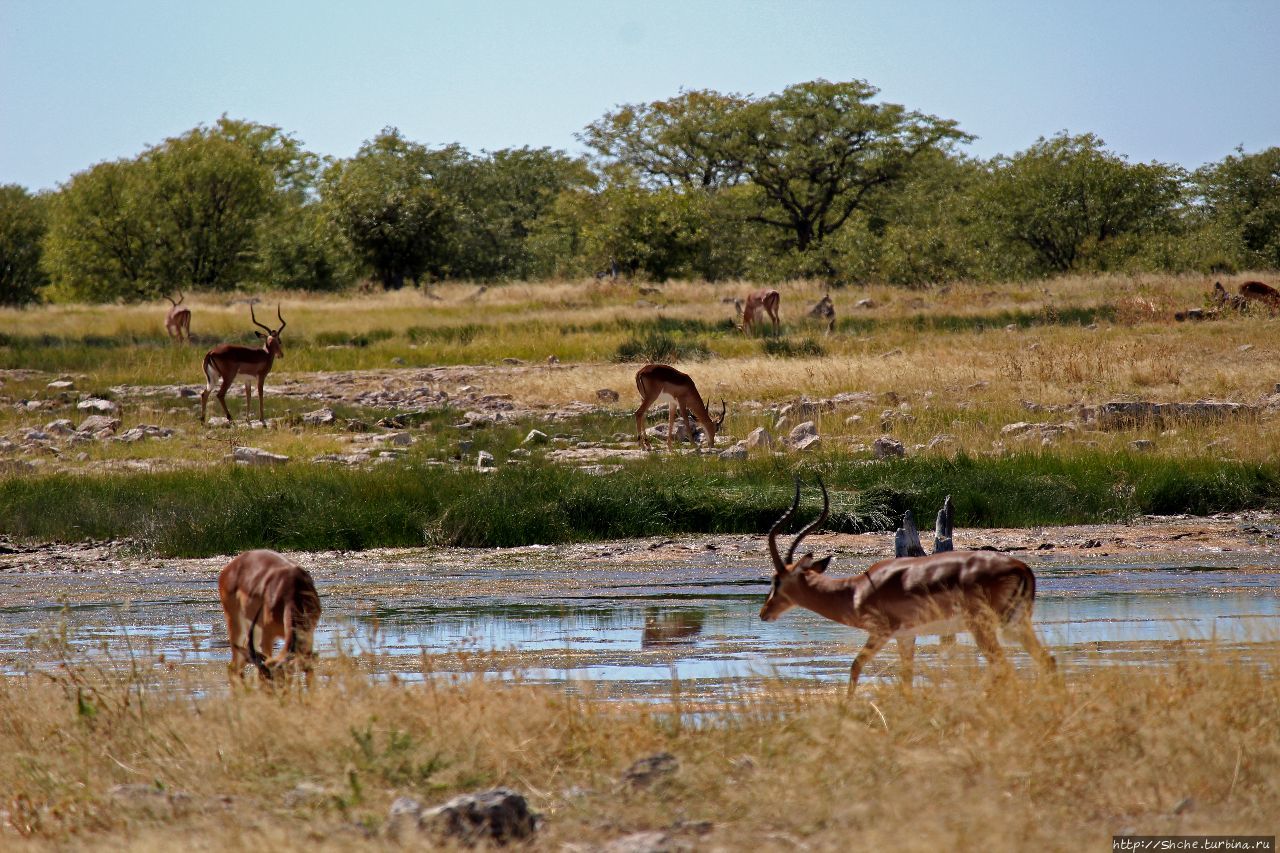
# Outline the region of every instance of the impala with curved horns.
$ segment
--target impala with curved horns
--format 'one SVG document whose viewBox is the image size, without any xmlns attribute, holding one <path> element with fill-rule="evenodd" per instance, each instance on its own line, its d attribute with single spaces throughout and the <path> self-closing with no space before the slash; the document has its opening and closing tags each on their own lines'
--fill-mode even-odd
<svg viewBox="0 0 1280 853">
<path fill-rule="evenodd" d="M 182 307 L 182 303 L 185 299 L 185 295 L 178 291 L 180 298 L 176 301 L 166 295 L 166 299 L 172 304 L 167 314 L 165 323 L 166 330 L 170 337 L 180 343 L 184 343 L 184 333 L 186 342 L 190 343 L 190 328 L 191 312 L 189 308 Z"/>
<path fill-rule="evenodd" d="M 656 402 L 669 401 L 669 417 L 667 435 L 667 447 L 671 451 L 677 411 L 688 429 L 688 418 L 691 411 L 702 426 L 707 437 L 707 447 L 713 447 L 716 434 L 723 423 L 728 408 L 722 399 L 722 414 L 718 420 L 711 417 L 702 398 L 690 376 L 668 365 L 660 364 L 648 364 L 638 370 L 635 379 L 641 402 L 635 414 L 639 443 L 645 450 L 652 449 L 644 428 L 645 413 Z M 694 442 L 692 429 L 686 430 L 690 442 Z"/>
<path fill-rule="evenodd" d="M 219 344 L 207 353 L 203 362 L 203 368 L 207 381 L 206 387 L 201 394 L 201 421 L 205 421 L 207 402 L 215 384 L 221 381 L 216 396 L 229 422 L 233 420 L 225 401 L 227 390 L 238 376 L 243 378 L 246 397 L 246 414 L 251 422 L 252 382 L 256 378 L 259 406 L 259 419 L 265 424 L 263 404 L 263 389 L 265 378 L 272 368 L 275 357 L 284 358 L 280 335 L 285 325 L 278 306 L 277 313 L 280 326 L 275 330 L 257 321 L 251 304 L 251 320 L 267 333 L 255 331 L 256 335 L 264 341 L 262 347 L 257 348 L 235 344 Z"/>
<path fill-rule="evenodd" d="M 770 592 L 761 610 L 761 620 L 772 622 L 793 606 L 803 607 L 840 624 L 864 630 L 870 635 L 852 663 L 848 691 L 851 696 L 864 666 L 891 640 L 897 640 L 903 686 L 911 687 L 916 636 L 946 635 L 969 630 L 982 653 L 995 669 L 1008 669 L 997 634 L 1002 629 L 1013 635 L 1045 672 L 1054 670 L 1055 661 L 1036 636 L 1031 620 L 1035 594 L 1035 577 L 1028 565 L 1003 553 L 946 551 L 927 556 L 884 559 L 854 577 L 831 578 L 824 575 L 832 557 L 817 559 L 809 552 L 795 560 L 794 553 L 804 537 L 821 525 L 830 511 L 826 486 L 818 479 L 824 503 L 820 516 L 798 533 L 782 559 L 776 541 L 777 534 L 798 510 L 801 485 L 797 476 L 795 497 L 790 507 L 768 532 L 768 545 L 774 568 Z"/>
<path fill-rule="evenodd" d="M 311 574 L 277 552 L 260 549 L 245 552 L 232 559 L 219 573 L 218 590 L 225 617 L 232 658 L 227 671 L 232 683 L 242 677 L 245 663 L 254 664 L 262 681 L 273 681 L 278 674 L 295 669 L 303 670 L 309 685 L 315 654 L 313 649 L 314 633 L 321 614 L 321 605 Z M 283 641 L 280 652 L 271 657 L 275 644 L 277 640 Z M 260 635 L 259 649 L 255 649 L 255 633 Z M 246 629 L 245 620 L 252 613 Z"/>
</svg>

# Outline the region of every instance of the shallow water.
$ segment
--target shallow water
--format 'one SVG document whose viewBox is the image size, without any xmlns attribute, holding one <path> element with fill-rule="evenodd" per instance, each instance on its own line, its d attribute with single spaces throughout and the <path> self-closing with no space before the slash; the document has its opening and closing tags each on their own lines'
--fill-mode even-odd
<svg viewBox="0 0 1280 853">
<path fill-rule="evenodd" d="M 429 552 L 319 557 L 311 564 L 326 611 L 317 642 L 322 655 L 360 655 L 374 672 L 420 679 L 425 663 L 434 671 L 517 673 L 529 681 L 592 682 L 631 694 L 669 689 L 674 675 L 689 690 L 710 689 L 728 679 L 750 682 L 763 677 L 840 681 L 864 635 L 796 609 L 774 624 L 757 618 L 768 585 L 758 556 L 688 549 L 675 559 L 598 546 L 589 552 L 536 548 L 487 553 L 484 561 Z M 1064 668 L 1135 662 L 1159 663 L 1171 642 L 1209 642 L 1246 651 L 1252 643 L 1280 641 L 1280 600 L 1273 566 L 1233 564 L 1226 553 L 1207 566 L 1098 560 L 1087 564 L 1048 559 L 1035 566 L 1039 583 L 1034 621 Z M 0 592 L 43 584 L 48 588 L 0 611 L 0 666 L 10 673 L 51 661 L 39 640 L 64 629 L 76 655 L 123 662 L 131 650 L 179 664 L 206 664 L 228 656 L 212 562 L 111 564 L 90 572 L 4 575 Z M 921 671 L 931 678 L 971 665 L 976 655 L 964 635 L 957 650 L 944 652 L 933 638 L 921 638 Z M 896 657 L 890 650 L 872 663 L 869 678 L 890 676 Z M 1014 662 L 1028 664 L 1017 649 Z"/>
</svg>

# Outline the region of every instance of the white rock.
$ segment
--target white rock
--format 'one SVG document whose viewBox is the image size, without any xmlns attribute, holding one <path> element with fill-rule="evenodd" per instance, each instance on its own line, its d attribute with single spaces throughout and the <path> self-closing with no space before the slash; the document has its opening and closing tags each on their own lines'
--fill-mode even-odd
<svg viewBox="0 0 1280 853">
<path fill-rule="evenodd" d="M 74 382 L 67 380 L 56 380 L 48 383 L 47 388 L 51 390 L 69 390 L 74 388 Z"/>
<path fill-rule="evenodd" d="M 741 441 L 719 453 L 719 458 L 725 460 L 735 460 L 746 459 L 748 455 L 748 447 L 746 441 Z"/>
<path fill-rule="evenodd" d="M 68 435 L 75 432 L 75 427 L 69 419 L 59 419 L 48 423 L 45 427 L 45 431 L 60 435 Z"/>
<path fill-rule="evenodd" d="M 259 448 L 249 447 L 236 447 L 231 455 L 233 460 L 238 464 L 259 465 L 279 464 L 289 461 L 289 456 L 272 453 Z"/>
<path fill-rule="evenodd" d="M 763 427 L 758 427 L 749 433 L 745 440 L 745 445 L 748 450 L 754 450 L 756 449 L 767 450 L 772 446 L 773 440 L 769 432 Z"/>
<path fill-rule="evenodd" d="M 406 447 L 410 446 L 414 443 L 414 439 L 408 432 L 396 432 L 392 433 L 379 435 L 373 437 L 373 442 L 381 444 L 385 444 L 397 447 Z"/>
<path fill-rule="evenodd" d="M 810 452 L 821 448 L 821 438 L 817 435 L 809 435 L 794 443 L 794 449 L 798 452 Z"/>
<path fill-rule="evenodd" d="M 788 444 L 796 445 L 803 440 L 817 435 L 818 432 L 814 421 L 806 421 L 795 426 L 790 432 L 788 438 Z"/>
<path fill-rule="evenodd" d="M 77 409 L 83 411 L 94 411 L 106 413 L 116 412 L 118 406 L 113 402 L 108 400 L 96 398 L 91 398 L 78 402 Z"/>
<path fill-rule="evenodd" d="M 311 412 L 305 413 L 301 416 L 302 422 L 307 425 L 316 426 L 328 425 L 335 421 L 335 415 L 331 408 L 326 407 Z"/>
<path fill-rule="evenodd" d="M 531 429 L 521 444 L 541 444 L 546 443 L 549 439 L 547 434 L 537 429 Z"/>
<path fill-rule="evenodd" d="M 492 454 L 487 451 L 482 450 L 477 452 L 477 458 L 476 467 L 481 469 L 496 468 L 496 462 Z"/>
</svg>

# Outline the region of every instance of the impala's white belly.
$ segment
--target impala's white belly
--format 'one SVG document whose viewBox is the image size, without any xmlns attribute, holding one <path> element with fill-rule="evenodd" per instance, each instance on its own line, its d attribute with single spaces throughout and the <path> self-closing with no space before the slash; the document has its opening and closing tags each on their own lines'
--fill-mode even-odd
<svg viewBox="0 0 1280 853">
<path fill-rule="evenodd" d="M 899 629 L 892 634 L 892 638 L 937 635 L 957 634 L 967 630 L 962 617 L 953 617 L 933 621 Z"/>
<path fill-rule="evenodd" d="M 666 392 L 662 392 L 656 399 L 656 403 L 657 405 L 676 403 L 676 399 Z"/>
</svg>

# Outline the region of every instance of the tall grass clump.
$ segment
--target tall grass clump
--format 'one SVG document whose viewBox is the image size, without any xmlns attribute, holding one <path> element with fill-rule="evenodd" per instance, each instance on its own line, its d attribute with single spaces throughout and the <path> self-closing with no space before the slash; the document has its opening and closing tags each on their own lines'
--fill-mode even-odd
<svg viewBox="0 0 1280 853">
<path fill-rule="evenodd" d="M 1003 681 L 953 677 L 906 691 L 869 687 L 851 702 L 804 684 L 769 682 L 757 689 L 725 683 L 720 700 L 685 715 L 675 682 L 665 702 L 608 701 L 599 685 L 579 684 L 573 691 L 525 684 L 510 671 L 498 679 L 435 674 L 435 656 L 423 654 L 421 684 L 373 678 L 361 657 L 323 660 L 312 691 L 210 690 L 223 677 L 220 665 L 175 676 L 158 660 L 135 661 L 121 672 L 68 659 L 61 668 L 0 679 L 0 773 L 5 797 L 0 846 L 161 849 L 200 839 L 201 849 L 397 849 L 440 845 L 432 836 L 391 837 L 387 819 L 392 801 L 404 795 L 433 806 L 459 793 L 500 786 L 520 791 L 545 818 L 537 848 L 601 847 L 631 832 L 653 832 L 687 848 L 844 850 L 853 838 L 867 849 L 1010 851 L 1107 849 L 1112 835 L 1272 834 L 1280 792 L 1280 664 L 1275 645 L 1258 644 L 1245 655 L 1175 645 L 1152 667 L 1096 666 L 1049 681 L 1021 674 Z M 679 769 L 649 785 L 619 785 L 624 770 L 638 759 L 661 752 L 674 754 Z"/>
<path fill-rule="evenodd" d="M 660 331 L 650 331 L 639 337 L 630 337 L 619 344 L 615 354 L 615 361 L 626 362 L 644 361 L 652 363 L 685 360 L 701 360 L 709 357 L 711 353 L 704 343 L 696 339 L 677 338 Z"/>
</svg>

